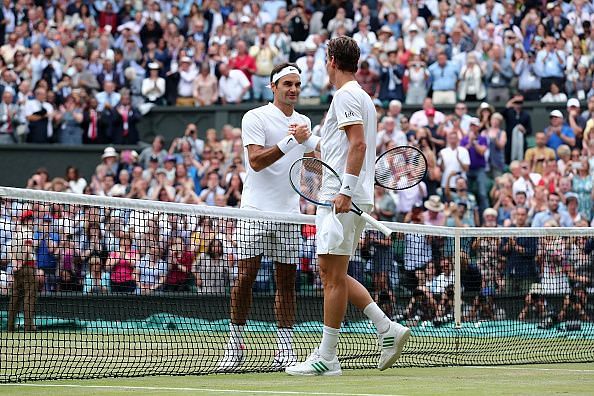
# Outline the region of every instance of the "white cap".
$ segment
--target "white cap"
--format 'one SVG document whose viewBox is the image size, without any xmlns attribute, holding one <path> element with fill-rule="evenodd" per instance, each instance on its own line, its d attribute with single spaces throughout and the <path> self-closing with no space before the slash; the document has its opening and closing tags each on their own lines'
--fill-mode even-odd
<svg viewBox="0 0 594 396">
<path fill-rule="evenodd" d="M 108 193 L 108 195 L 113 197 L 118 196 L 122 196 L 126 195 L 126 187 L 122 185 L 117 184 L 113 186 Z"/>
<path fill-rule="evenodd" d="M 411 31 L 418 31 L 418 28 L 416 24 L 412 23 L 412 25 L 411 23 L 408 29 L 409 33 Z"/>
<path fill-rule="evenodd" d="M 180 60 L 180 63 L 192 63 L 192 62 L 191 58 L 187 56 L 183 56 Z"/>
<path fill-rule="evenodd" d="M 240 18 L 240 23 L 250 23 L 251 21 L 251 20 L 247 15 L 246 17 L 245 15 Z"/>
<path fill-rule="evenodd" d="M 311 42 L 307 42 L 305 45 L 305 50 L 308 51 L 316 51 L 318 47 L 317 46 L 315 43 Z"/>
<path fill-rule="evenodd" d="M 550 117 L 553 117 L 564 118 L 562 112 L 558 110 L 554 110 L 550 112 Z"/>
<path fill-rule="evenodd" d="M 574 98 L 572 98 L 567 101 L 567 108 L 572 107 L 580 107 L 580 103 L 578 99 Z"/>
<path fill-rule="evenodd" d="M 118 157 L 117 151 L 116 151 L 114 147 L 106 147 L 102 155 L 102 159 L 104 159 L 110 157 Z"/>
<path fill-rule="evenodd" d="M 483 213 L 483 217 L 485 217 L 489 215 L 496 216 L 497 218 L 498 214 L 497 211 L 493 208 L 486 208 Z"/>
<path fill-rule="evenodd" d="M 478 118 L 474 117 L 473 116 L 470 120 L 470 125 L 480 126 L 480 120 Z"/>
</svg>

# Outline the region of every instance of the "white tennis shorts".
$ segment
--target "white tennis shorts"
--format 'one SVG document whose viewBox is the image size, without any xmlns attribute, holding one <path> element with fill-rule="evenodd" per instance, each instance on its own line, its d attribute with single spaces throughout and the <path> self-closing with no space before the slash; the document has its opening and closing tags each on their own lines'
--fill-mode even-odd
<svg viewBox="0 0 594 396">
<path fill-rule="evenodd" d="M 320 238 L 325 217 L 332 214 L 332 208 L 324 207 L 318 207 L 316 214 L 316 237 L 317 255 L 323 254 L 342 255 L 352 256 L 355 252 L 361 236 L 366 226 L 366 221 L 360 216 L 352 212 L 337 214 L 338 218 L 343 227 L 343 241 L 338 247 L 331 249 L 327 246 L 323 246 L 327 243 Z M 357 205 L 363 211 L 369 213 L 373 210 L 373 205 L 367 204 Z"/>
<path fill-rule="evenodd" d="M 277 223 L 272 223 L 268 221 L 250 220 L 239 220 L 235 232 L 237 244 L 237 252 L 238 259 L 247 259 L 262 255 L 269 257 L 275 262 L 286 264 L 299 265 L 299 254 L 301 243 L 301 227 L 299 224 Z"/>
</svg>

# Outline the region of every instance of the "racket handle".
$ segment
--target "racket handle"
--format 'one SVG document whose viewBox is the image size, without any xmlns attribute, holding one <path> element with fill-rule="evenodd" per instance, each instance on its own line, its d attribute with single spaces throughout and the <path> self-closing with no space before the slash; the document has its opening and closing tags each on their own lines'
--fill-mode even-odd
<svg viewBox="0 0 594 396">
<path fill-rule="evenodd" d="M 382 232 L 384 235 L 389 237 L 392 233 L 392 230 L 391 230 L 386 226 L 379 221 L 374 218 L 370 215 L 368 213 L 362 212 L 361 217 L 378 230 Z"/>
</svg>

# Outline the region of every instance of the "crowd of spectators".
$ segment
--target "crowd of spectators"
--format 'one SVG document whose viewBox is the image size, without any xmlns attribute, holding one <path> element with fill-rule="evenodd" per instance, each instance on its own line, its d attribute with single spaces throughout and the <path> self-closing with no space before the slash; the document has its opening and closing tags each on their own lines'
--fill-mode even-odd
<svg viewBox="0 0 594 396">
<path fill-rule="evenodd" d="M 36 214 L 37 234 L 47 248 L 38 252 L 40 286 L 44 291 L 123 292 L 146 294 L 164 291 L 226 292 L 236 273 L 236 254 L 242 231 L 238 222 L 216 217 L 182 216 L 109 208 L 35 203 L 31 210 Z M 377 143 L 379 152 L 400 143 L 421 145 L 431 165 L 426 179 L 414 188 L 395 193 L 376 187 L 374 215 L 381 220 L 430 225 L 467 227 L 590 226 L 591 188 L 585 193 L 574 187 L 575 180 L 590 179 L 587 157 L 577 150 L 572 161 L 569 146 L 567 158 L 557 158 L 555 151 L 547 145 L 547 133 L 536 133 L 536 146 L 526 150 L 525 159 L 502 166 L 500 173 L 493 167 L 483 170 L 477 178 L 495 181 L 484 197 L 486 208 L 481 211 L 480 184 L 471 179 L 468 165 L 477 157 L 467 152 L 485 145 L 484 153 L 488 152 L 488 128 L 481 129 L 479 118 L 470 117 L 467 131 L 462 130 L 459 121 L 448 133 L 442 125 L 437 130 L 444 148 L 436 149 L 428 126 L 402 128 L 410 120 L 393 107 L 381 120 Z M 87 179 L 79 175 L 76 167 L 68 167 L 64 177 L 50 177 L 46 169 L 40 169 L 29 179 L 26 188 L 223 207 L 239 207 L 245 172 L 240 130 L 227 124 L 220 133 L 210 129 L 205 140 L 197 138 L 197 125 L 188 124 L 184 134 L 165 147 L 163 138 L 158 136 L 143 151 L 105 149 L 93 175 Z M 566 297 L 565 310 L 577 296 L 584 299 L 579 317 L 589 319 L 587 298 L 592 292 L 594 239 L 573 237 L 540 238 L 527 236 L 516 238 L 464 238 L 463 243 L 463 287 L 466 296 L 473 296 L 463 311 L 469 320 L 505 319 L 506 310 L 495 305 L 497 296 L 515 295 L 524 298 L 525 308 L 515 314 L 521 319 L 551 320 L 551 302 L 546 310 L 541 309 L 545 297 Z M 366 231 L 349 268 L 351 275 L 363 281 L 390 314 L 406 318 L 414 325 L 431 319 L 438 326 L 452 320 L 453 241 L 446 238 L 409 233 L 386 238 L 378 232 Z M 287 247 L 300 250 L 301 261 L 297 288 L 321 288 L 315 251 L 315 226 L 302 226 L 299 245 Z M 10 232 L 23 212 L 20 202 L 5 200 L 2 209 L 4 247 L 9 247 Z M 256 286 L 256 290 L 269 291 L 272 286 L 272 262 L 264 257 Z M 409 118 L 432 124 L 437 112 L 431 106 L 431 99 L 426 99 L 425 108 Z M 134 253 L 123 269 L 117 266 L 125 249 Z M 302 212 L 313 215 L 315 207 L 302 201 Z M 473 137 L 476 133 L 476 144 L 459 145 Z M 453 115 L 443 116 L 444 124 L 453 120 Z M 9 281 L 9 270 L 5 275 L 4 291 Z M 461 112 L 463 104 L 459 103 L 454 111 Z M 492 133 L 494 140 L 504 132 Z"/>
<path fill-rule="evenodd" d="M 340 35 L 351 35 L 361 48 L 361 67 L 356 77 L 370 95 L 385 107 L 392 100 L 418 106 L 429 96 L 436 106 L 464 101 L 503 103 L 516 93 L 531 101 L 565 102 L 569 97 L 584 101 L 593 95 L 591 54 L 594 47 L 594 29 L 590 29 L 594 5 L 583 0 L 568 2 L 470 0 L 454 1 L 303 1 L 237 1 L 73 0 L 4 0 L 0 12 L 0 108 L 0 143 L 21 142 L 77 144 L 84 143 L 136 143 L 139 138 L 136 121 L 154 105 L 198 106 L 270 100 L 272 93 L 266 86 L 273 66 L 284 61 L 295 61 L 302 71 L 302 103 L 315 104 L 328 99 L 333 93 L 324 65 L 327 40 Z"/>
<path fill-rule="evenodd" d="M 8 43 L 0 47 L 3 111 L 24 117 L 2 118 L 0 138 L 26 136 L 27 141 L 48 141 L 51 135 L 65 143 L 134 143 L 139 139 L 135 123 L 149 105 L 204 105 L 269 100 L 271 92 L 265 87 L 271 66 L 282 60 L 296 61 L 302 71 L 302 103 L 317 103 L 331 93 L 324 65 L 326 39 L 343 34 L 352 35 L 360 45 L 362 57 L 357 79 L 374 99 L 378 115 L 377 153 L 403 143 L 420 147 L 430 166 L 425 181 L 414 188 L 396 193 L 377 189 L 375 214 L 380 220 L 458 227 L 591 226 L 593 218 L 594 136 L 594 93 L 591 89 L 592 5 L 587 2 L 493 1 L 297 2 L 288 6 L 282 1 L 253 2 L 131 1 L 96 1 L 89 5 L 79 0 L 49 7 L 34 6 L 31 1 L 5 2 L 4 17 L 13 6 L 15 19 L 4 26 Z M 227 125 L 221 130 L 198 131 L 198 125 L 188 124 L 184 133 L 167 147 L 159 135 L 145 150 L 119 152 L 107 146 L 93 175 L 82 176 L 71 166 L 64 177 L 52 177 L 42 168 L 28 180 L 27 188 L 216 206 L 239 206 L 245 171 L 240 129 Z M 592 241 L 563 238 L 556 242 L 535 238 L 512 238 L 494 241 L 482 237 L 465 243 L 465 290 L 477 293 L 467 312 L 468 317 L 499 315 L 492 298 L 508 292 L 525 294 L 526 313 L 542 311 L 544 295 L 588 296 L 592 291 Z M 173 272 L 184 287 L 200 288 L 198 260 L 206 253 L 220 260 L 220 280 L 233 274 L 233 222 L 217 225 L 216 238 L 193 238 L 212 224 L 191 223 L 160 244 L 141 244 L 132 226 L 116 229 L 104 212 L 97 230 L 80 229 L 88 246 L 92 234 L 106 246 L 100 259 L 82 255 L 88 248 L 77 247 L 82 264 L 77 286 L 88 291 L 105 288 L 102 277 L 114 281 L 114 272 L 129 276 L 115 280 L 117 291 L 177 290 L 166 274 Z M 373 289 L 376 298 L 393 307 L 401 290 L 409 290 L 408 318 L 446 318 L 451 309 L 452 245 L 443 239 L 411 234 L 388 240 L 372 233 L 364 235 L 350 271 Z M 559 109 L 550 112 L 550 125 L 542 131 L 533 131 L 530 114 L 522 108 L 525 100 L 559 101 Z M 319 287 L 315 261 L 314 228 L 302 229 L 302 272 L 311 274 L 306 282 Z M 128 237 L 138 271 L 112 270 Z M 59 289 L 62 279 L 57 257 L 52 275 L 42 282 L 46 291 Z M 55 223 L 68 208 L 58 206 L 37 221 Z M 151 219 L 154 229 L 171 231 L 175 220 Z M 144 256 L 154 278 L 142 283 Z M 477 114 L 469 114 L 466 101 L 481 101 Z M 406 115 L 402 110 L 402 103 L 419 105 L 420 109 Z M 11 213 L 7 203 L 2 214 L 14 222 L 19 213 Z M 450 115 L 438 110 L 441 104 L 456 105 Z M 315 213 L 315 207 L 302 203 L 303 213 Z M 65 235 L 56 246 L 68 250 Z M 490 103 L 505 103 L 498 113 Z M 212 286 L 222 291 L 228 281 Z M 29 60 L 17 60 L 19 53 Z M 159 284 L 153 288 L 138 285 Z"/>
</svg>

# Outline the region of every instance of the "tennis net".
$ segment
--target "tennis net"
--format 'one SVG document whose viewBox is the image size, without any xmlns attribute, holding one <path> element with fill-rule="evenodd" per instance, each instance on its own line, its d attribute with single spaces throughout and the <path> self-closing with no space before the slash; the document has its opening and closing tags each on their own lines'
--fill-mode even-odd
<svg viewBox="0 0 594 396">
<path fill-rule="evenodd" d="M 297 302 L 293 346 L 301 360 L 318 344 L 322 326 L 322 288 L 317 266 L 314 217 L 303 215 L 288 215 L 222 208 L 0 188 L 0 382 L 72 378 L 206 374 L 220 372 L 219 367 L 229 335 L 230 291 L 238 276 L 238 258 L 254 256 L 256 236 L 270 229 L 283 234 L 279 257 L 289 256 L 298 262 L 295 289 Z M 414 366 L 594 361 L 594 331 L 592 303 L 592 257 L 594 230 L 590 228 L 502 229 L 466 229 L 391 223 L 392 237 L 367 229 L 350 264 L 349 274 L 363 283 L 387 314 L 412 328 L 412 335 L 397 366 Z M 273 360 L 278 348 L 274 304 L 276 292 L 275 257 L 262 257 L 252 291 L 253 303 L 245 329 L 246 359 L 237 372 L 274 371 Z M 339 355 L 343 368 L 376 368 L 378 351 L 373 327 L 361 313 L 350 307 L 341 332 Z"/>
</svg>

